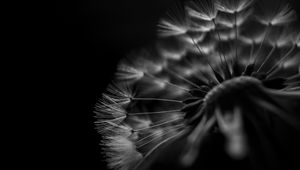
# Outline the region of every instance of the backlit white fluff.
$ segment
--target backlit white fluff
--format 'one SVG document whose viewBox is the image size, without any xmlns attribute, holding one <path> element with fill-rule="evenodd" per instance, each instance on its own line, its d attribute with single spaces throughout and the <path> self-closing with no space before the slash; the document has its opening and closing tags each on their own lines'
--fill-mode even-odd
<svg viewBox="0 0 300 170">
<path fill-rule="evenodd" d="M 221 135 L 226 139 L 216 154 L 224 152 L 227 159 L 240 160 L 249 157 L 253 160 L 257 159 L 253 142 L 265 138 L 262 132 L 268 131 L 273 133 L 272 121 L 273 117 L 283 122 L 293 130 L 300 129 L 300 118 L 295 102 L 300 101 L 299 73 L 300 69 L 300 34 L 294 23 L 297 18 L 295 12 L 283 0 L 189 0 L 174 5 L 158 23 L 158 31 L 159 39 L 150 46 L 134 51 L 121 61 L 114 78 L 103 94 L 95 108 L 96 118 L 96 128 L 102 137 L 101 145 L 109 168 L 116 170 L 140 170 L 151 169 L 154 164 L 164 162 L 164 156 L 171 154 L 173 159 L 168 167 L 181 169 L 198 167 L 199 157 L 205 157 L 201 149 L 206 146 L 204 141 L 211 135 Z M 258 141 L 262 153 L 269 154 L 264 141 Z M 258 138 L 253 140 L 253 135 Z M 177 141 L 183 146 L 178 146 Z"/>
</svg>

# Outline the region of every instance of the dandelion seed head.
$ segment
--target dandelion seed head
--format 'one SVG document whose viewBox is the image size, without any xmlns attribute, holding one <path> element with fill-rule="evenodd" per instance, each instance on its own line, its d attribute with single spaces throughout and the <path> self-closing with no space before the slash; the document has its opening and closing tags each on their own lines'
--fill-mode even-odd
<svg viewBox="0 0 300 170">
<path fill-rule="evenodd" d="M 217 0 L 216 3 L 217 9 L 223 12 L 232 13 L 239 12 L 245 9 L 250 6 L 253 2 L 253 0 L 225 0 L 227 1 L 221 0 Z"/>
<path fill-rule="evenodd" d="M 198 18 L 207 21 L 211 21 L 217 16 L 217 12 L 218 12 L 215 6 L 215 4 L 213 0 L 198 0 L 196 1 L 192 1 L 187 4 L 186 9 L 188 14 L 192 17 Z"/>
<path fill-rule="evenodd" d="M 122 80 L 136 80 L 140 79 L 144 76 L 144 72 L 135 68 L 124 64 L 120 64 L 120 66 L 119 66 L 116 74 L 116 78 Z"/>
<path fill-rule="evenodd" d="M 192 22 L 190 27 L 190 31 L 198 32 L 202 32 L 206 33 L 211 31 L 215 29 L 215 26 L 213 22 L 209 22 L 201 21 L 201 25 L 199 22 L 200 21 L 194 21 L 196 22 Z"/>
<path fill-rule="evenodd" d="M 181 35 L 186 33 L 189 30 L 190 22 L 189 18 L 187 16 L 183 7 L 178 4 L 175 4 L 173 8 L 169 11 L 166 13 L 166 17 L 160 20 L 158 24 L 158 34 L 164 37 Z"/>
<path fill-rule="evenodd" d="M 256 18 L 259 23 L 266 25 L 274 25 L 272 26 L 286 24 L 293 22 L 297 19 L 297 16 L 295 12 L 290 6 L 289 4 L 285 4 L 285 3 L 286 2 L 282 1 L 275 0 L 273 5 L 272 6 L 268 5 L 268 1 L 260 3 L 258 4 L 260 5 L 258 9 L 261 11 L 257 11 Z M 268 9 L 267 6 L 270 6 Z"/>
<path fill-rule="evenodd" d="M 103 151 L 106 156 L 108 167 L 115 170 L 148 169 L 155 169 L 155 164 L 164 164 L 164 160 L 170 158 L 172 163 L 168 164 L 167 168 L 192 169 L 201 165 L 208 143 L 212 143 L 217 148 L 214 154 L 225 156 L 224 160 L 242 161 L 250 157 L 255 160 L 260 157 L 254 157 L 257 144 L 263 154 L 268 154 L 269 150 L 264 150 L 264 139 L 271 141 L 270 136 L 278 135 L 276 131 L 278 122 L 282 123 L 292 131 L 300 131 L 300 118 L 297 114 L 299 109 L 300 95 L 299 79 L 300 67 L 299 43 L 300 35 L 295 23 L 297 18 L 292 8 L 283 1 L 275 0 L 271 2 L 267 0 L 258 1 L 254 0 L 191 0 L 173 6 L 158 23 L 158 34 L 159 38 L 152 46 L 137 50 L 121 61 L 114 80 L 107 88 L 95 108 L 97 130 L 102 136 Z M 221 136 L 222 140 L 206 142 L 215 138 Z M 270 133 L 269 137 L 264 135 Z"/>
<path fill-rule="evenodd" d="M 136 151 L 134 143 L 129 140 L 125 137 L 121 136 L 117 135 L 119 136 L 114 136 L 106 137 L 106 145 L 108 149 L 107 159 L 109 163 L 108 162 L 108 167 L 112 168 L 116 168 L 121 170 L 125 170 L 133 168 L 136 161 L 140 160 L 143 156 L 138 152 Z"/>
</svg>

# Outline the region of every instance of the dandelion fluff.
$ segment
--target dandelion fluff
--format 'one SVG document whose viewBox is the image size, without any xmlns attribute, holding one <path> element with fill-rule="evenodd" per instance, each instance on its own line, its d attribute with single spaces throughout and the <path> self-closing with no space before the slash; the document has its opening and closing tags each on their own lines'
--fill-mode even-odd
<svg viewBox="0 0 300 170">
<path fill-rule="evenodd" d="M 296 14 L 292 7 L 284 1 L 274 0 L 188 0 L 174 5 L 158 23 L 158 40 L 151 46 L 133 52 L 121 61 L 114 80 L 108 86 L 95 108 L 97 130 L 102 137 L 101 145 L 109 168 L 117 170 L 178 169 L 219 169 L 218 165 L 230 168 L 236 165 L 240 170 L 251 166 L 255 169 L 283 169 L 288 166 L 297 166 L 300 158 L 293 156 L 300 152 L 300 105 L 300 52 L 299 45 L 300 37 Z"/>
</svg>

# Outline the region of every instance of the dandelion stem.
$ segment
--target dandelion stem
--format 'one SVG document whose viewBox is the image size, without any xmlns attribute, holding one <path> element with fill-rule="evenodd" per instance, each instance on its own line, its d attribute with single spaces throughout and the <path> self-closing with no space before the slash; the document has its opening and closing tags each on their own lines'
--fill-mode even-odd
<svg viewBox="0 0 300 170">
<path fill-rule="evenodd" d="M 158 114 L 169 113 L 180 112 L 180 110 L 168 110 L 164 111 L 160 111 L 148 112 L 142 112 L 132 113 L 128 113 L 129 116 L 144 115 Z"/>
<path fill-rule="evenodd" d="M 263 44 L 265 40 L 267 35 L 269 34 L 269 30 L 271 25 L 269 24 L 266 29 L 263 39 L 260 44 L 259 49 L 258 49 L 254 58 L 254 63 L 256 63 L 257 58 L 261 50 Z"/>
<path fill-rule="evenodd" d="M 235 11 L 235 56 L 237 61 L 237 41 L 238 33 L 237 20 L 237 11 Z"/>
<path fill-rule="evenodd" d="M 212 21 L 215 27 L 216 32 L 217 32 L 218 37 L 220 44 L 221 42 L 220 33 L 219 32 L 216 28 L 217 28 L 217 26 L 214 19 Z M 222 57 L 220 56 L 222 55 L 225 61 L 225 65 L 226 63 L 228 65 L 225 55 L 222 53 L 220 54 L 219 50 L 218 52 L 220 59 L 221 63 L 223 63 Z M 222 48 L 222 46 L 220 47 Z M 222 51 L 222 49 L 220 50 Z"/>
<path fill-rule="evenodd" d="M 254 44 L 256 42 L 253 41 L 251 44 L 251 48 L 249 61 L 248 66 L 253 58 L 254 46 Z"/>
<path fill-rule="evenodd" d="M 291 48 L 284 56 L 285 57 L 283 57 L 273 65 L 273 67 L 267 72 L 267 76 L 268 75 L 274 71 L 277 66 L 278 68 L 279 64 L 281 64 L 288 56 L 289 58 L 289 56 L 293 51 L 295 49 L 296 45 L 294 44 Z"/>
<path fill-rule="evenodd" d="M 300 74 L 297 74 L 293 75 L 287 78 L 288 81 L 290 81 L 300 76 L 298 75 Z"/>
<path fill-rule="evenodd" d="M 139 143 L 142 142 L 142 141 L 147 139 L 151 137 L 152 136 L 158 135 L 163 133 L 160 131 L 157 132 L 155 132 L 142 138 L 137 141 L 136 142 L 138 146 L 138 142 Z M 140 145 L 139 146 L 143 146 L 141 145 Z"/>
<path fill-rule="evenodd" d="M 150 100 L 154 101 L 152 100 L 158 101 L 173 102 L 178 103 L 182 103 L 182 101 L 178 100 L 169 99 L 157 98 L 138 98 L 134 97 L 133 99 L 132 97 L 132 100 L 147 101 L 152 101 Z"/>
<path fill-rule="evenodd" d="M 299 90 L 300 92 L 300 87 L 288 86 L 287 87 L 281 90 L 282 91 L 287 91 L 287 90 L 300 93 Z M 299 81 L 298 83 L 300 83 Z"/>
<path fill-rule="evenodd" d="M 268 90 L 269 93 L 273 95 L 276 95 L 282 97 L 286 97 L 288 98 L 293 97 L 300 98 L 300 92 L 298 91 L 299 92 L 293 91 L 292 92 L 286 91 L 271 90 Z"/>
<path fill-rule="evenodd" d="M 101 133 L 108 130 L 112 130 L 113 127 L 119 128 L 127 130 L 126 128 L 110 121 L 102 121 L 98 122 L 95 123 L 99 124 L 106 123 L 110 125 L 111 126 L 105 126 L 104 124 L 104 128 L 103 128 L 99 131 L 97 132 Z"/>
<path fill-rule="evenodd" d="M 151 137 L 156 135 L 163 134 L 163 132 L 161 131 L 157 131 L 159 132 L 155 132 L 142 138 L 135 142 L 137 143 L 137 144 L 142 142 L 142 141 L 147 139 Z M 184 125 L 182 124 L 177 124 L 179 125 L 175 125 L 170 127 L 166 127 L 164 130 L 165 132 L 168 131 L 178 129 L 184 127 Z M 141 145 L 138 146 L 141 147 Z"/>
<path fill-rule="evenodd" d="M 194 39 L 190 36 L 190 37 L 193 42 L 194 46 L 196 46 L 196 47 L 198 50 L 200 54 L 204 56 L 204 54 L 197 43 L 196 43 Z"/>
<path fill-rule="evenodd" d="M 148 127 L 137 129 L 132 130 L 134 131 L 140 131 L 152 128 L 157 127 L 170 123 L 180 120 L 182 120 L 182 118 L 175 118 L 177 119 L 167 120 L 169 121 L 164 121 L 160 123 L 154 124 Z"/>
<path fill-rule="evenodd" d="M 220 47 L 221 47 L 221 53 L 218 49 L 218 54 L 220 58 L 221 63 L 224 64 L 222 60 L 221 54 L 223 56 L 225 63 L 225 69 L 226 71 L 230 76 L 229 65 L 226 58 L 224 53 L 222 51 L 223 51 L 223 47 L 221 43 Z M 221 42 L 221 40 L 219 31 L 217 29 L 215 29 L 217 33 L 220 44 Z M 215 28 L 217 27 L 216 22 L 215 24 L 215 19 L 211 20 L 213 21 Z M 214 72 L 216 71 L 210 66 Z M 220 84 L 220 83 L 217 79 L 218 84 Z"/>
<path fill-rule="evenodd" d="M 258 69 L 257 72 L 259 72 L 262 67 L 263 67 L 266 62 L 266 60 L 267 62 L 275 50 L 276 48 L 276 46 L 274 45 L 268 55 L 264 60 Z"/>
<path fill-rule="evenodd" d="M 118 112 L 119 112 L 124 110 L 120 108 L 122 107 L 117 107 L 121 105 L 117 104 L 113 103 L 115 104 L 109 104 L 102 102 L 101 103 L 102 105 L 108 108 Z M 101 110 L 103 108 L 101 107 L 97 107 Z M 115 106 L 116 105 L 118 106 Z"/>
<path fill-rule="evenodd" d="M 139 148 L 140 148 L 156 140 L 157 139 L 162 137 L 163 136 L 159 136 L 159 135 L 155 137 L 150 140 L 146 141 L 148 142 L 142 143 L 143 144 L 136 146 Z"/>
<path fill-rule="evenodd" d="M 254 45 L 254 43 L 256 42 L 252 41 L 251 46 L 249 59 L 247 65 L 245 67 L 244 74 L 247 68 L 251 63 L 251 62 L 253 59 Z"/>
<path fill-rule="evenodd" d="M 113 122 L 114 121 L 115 121 L 126 118 L 126 115 L 118 117 L 112 119 L 108 118 L 108 120 L 104 120 L 97 123 L 109 123 L 109 124 Z"/>
</svg>

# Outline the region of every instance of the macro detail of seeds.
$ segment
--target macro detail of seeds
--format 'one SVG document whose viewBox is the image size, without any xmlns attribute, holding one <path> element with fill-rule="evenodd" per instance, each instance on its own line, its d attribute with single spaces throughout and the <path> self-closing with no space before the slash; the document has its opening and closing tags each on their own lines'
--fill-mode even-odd
<svg viewBox="0 0 300 170">
<path fill-rule="evenodd" d="M 165 15 L 157 24 L 158 39 L 152 44 L 141 49 L 135 49 L 120 61 L 115 77 L 107 87 L 95 108 L 97 129 L 102 138 L 100 144 L 109 169 L 122 170 L 175 169 L 217 169 L 221 167 L 235 169 L 281 169 L 285 167 L 298 165 L 300 160 L 300 60 L 300 32 L 297 14 L 287 1 L 279 0 L 188 0 L 178 1 L 171 5 Z"/>
</svg>

